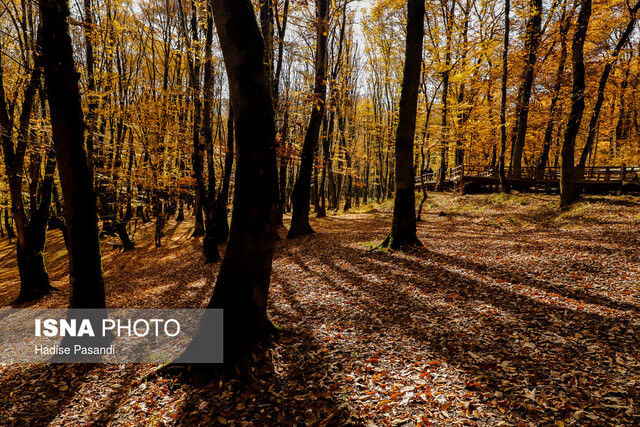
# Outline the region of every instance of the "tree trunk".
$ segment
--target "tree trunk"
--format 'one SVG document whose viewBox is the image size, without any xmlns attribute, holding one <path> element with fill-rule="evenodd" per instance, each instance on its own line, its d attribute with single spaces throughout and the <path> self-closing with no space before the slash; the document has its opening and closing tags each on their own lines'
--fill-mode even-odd
<svg viewBox="0 0 640 427">
<path fill-rule="evenodd" d="M 501 129 L 501 139 L 500 152 L 498 164 L 499 181 L 500 185 L 500 191 L 507 193 L 509 192 L 509 187 L 506 178 L 505 166 L 506 148 L 506 142 L 507 138 L 506 131 L 506 114 L 507 94 L 508 72 L 508 50 L 509 44 L 510 22 L 509 13 L 510 15 L 510 0 L 505 0 L 504 15 L 505 13 L 505 28 L 502 63 L 501 101 L 500 117 Z"/>
<path fill-rule="evenodd" d="M 534 69 L 537 59 L 537 53 L 541 38 L 542 32 L 541 28 L 542 0 L 530 0 L 529 18 L 526 25 L 525 42 L 525 48 L 526 56 L 522 78 L 522 82 L 518 92 L 516 111 L 516 121 L 513 133 L 512 151 L 510 169 L 511 167 L 513 177 L 521 178 L 521 171 L 522 157 L 525 141 L 528 122 L 529 108 L 529 104 L 534 78 Z"/>
<path fill-rule="evenodd" d="M 416 235 L 415 186 L 415 173 L 413 163 L 413 152 L 419 83 L 421 69 L 425 6 L 423 0 L 408 0 L 408 14 L 405 62 L 401 95 L 399 107 L 399 120 L 397 130 L 395 149 L 395 183 L 396 189 L 394 203 L 394 211 L 391 232 L 381 246 L 399 249 L 408 246 L 421 245 Z"/>
<path fill-rule="evenodd" d="M 40 192 L 40 205 L 31 213 L 31 217 L 25 231 L 26 239 L 18 239 L 17 256 L 19 271 L 21 279 L 21 286 L 19 295 L 16 302 L 28 301 L 39 298 L 53 290 L 50 283 L 43 256 L 46 239 L 46 233 L 50 212 L 53 181 L 55 169 L 55 154 L 52 148 L 48 154 L 45 169 L 45 175 Z"/>
<path fill-rule="evenodd" d="M 195 228 L 192 236 L 198 236 L 205 235 L 205 220 L 203 214 L 203 210 L 206 217 L 207 201 L 206 187 L 204 181 L 204 155 L 205 145 L 200 140 L 200 135 L 202 131 L 202 107 L 200 89 L 200 62 L 199 57 L 196 51 L 199 40 L 198 34 L 197 13 L 196 3 L 192 0 L 191 5 L 192 12 L 191 19 L 191 34 L 189 37 L 186 27 L 186 23 L 183 15 L 182 18 L 183 34 L 188 48 L 187 60 L 189 71 L 189 86 L 191 90 L 193 106 L 193 128 L 192 132 L 193 150 L 193 173 L 196 181 L 195 202 Z M 179 2 L 179 10 L 182 16 L 184 13 L 181 2 Z"/>
<path fill-rule="evenodd" d="M 591 13 L 591 0 L 582 0 L 575 33 L 573 38 L 572 47 L 573 81 L 571 111 L 564 132 L 561 154 L 562 159 L 560 185 L 560 205 L 562 209 L 573 203 L 578 197 L 575 184 L 576 178 L 574 159 L 576 136 L 580 126 L 585 105 L 584 95 L 585 85 L 585 71 L 583 54 L 584 44 Z"/>
<path fill-rule="evenodd" d="M 640 1 L 630 10 L 631 17 L 626 27 L 617 44 L 606 63 L 602 72 L 599 83 L 595 105 L 590 119 L 587 140 L 581 154 L 578 166 L 580 169 L 584 169 L 588 157 L 592 149 L 595 140 L 597 125 L 600 113 L 604 100 L 604 93 L 608 79 L 615 64 L 621 50 L 628 40 L 635 26 L 638 11 L 640 7 Z"/>
<path fill-rule="evenodd" d="M 229 81 L 231 100 L 234 110 L 237 150 L 238 154 L 236 172 L 233 215 L 229 240 L 211 300 L 207 307 L 224 309 L 224 361 L 242 376 L 250 378 L 250 353 L 253 345 L 273 333 L 275 328 L 268 318 L 266 310 L 273 253 L 276 237 L 276 221 L 278 205 L 278 184 L 275 145 L 275 127 L 272 100 L 263 65 L 263 42 L 250 0 L 212 0 L 213 12 Z M 199 333 L 185 352 L 196 351 L 199 341 L 210 338 Z"/>
<path fill-rule="evenodd" d="M 52 290 L 45 266 L 43 255 L 49 211 L 49 206 L 45 205 L 45 210 L 38 209 L 36 193 L 40 174 L 40 161 L 33 156 L 31 165 L 32 169 L 30 192 L 30 220 L 28 219 L 23 200 L 23 173 L 25 157 L 31 137 L 30 132 L 30 124 L 37 90 L 40 84 L 42 69 L 42 57 L 36 53 L 33 70 L 24 93 L 18 127 L 17 142 L 14 147 L 13 134 L 13 120 L 7 104 L 4 88 L 4 78 L 0 63 L 0 136 L 4 155 L 5 169 L 9 186 L 10 204 L 15 222 L 17 238 L 17 257 L 20 280 L 20 291 L 16 303 L 40 298 Z M 42 201 L 51 204 L 51 184 L 50 180 L 42 184 Z M 47 161 L 47 170 L 52 177 L 56 162 Z M 10 238 L 13 231 L 9 226 L 7 214 L 6 223 Z M 39 36 L 38 43 L 42 41 Z"/>
<path fill-rule="evenodd" d="M 9 216 L 9 209 L 4 209 L 5 214 L 4 219 L 5 223 L 5 227 L 7 231 L 7 235 L 11 242 L 11 239 L 16 237 L 14 230 L 10 222 Z"/>
<path fill-rule="evenodd" d="M 328 164 L 331 160 L 329 155 L 330 143 L 330 137 L 328 133 L 334 129 L 328 130 L 329 127 L 328 122 L 329 118 L 325 114 L 323 126 L 325 129 L 322 142 L 322 155 L 321 159 L 322 165 L 322 170 L 320 182 L 319 195 L 320 199 L 316 215 L 317 218 L 321 218 L 326 217 L 326 199 L 325 195 L 326 185 L 326 179 Z"/>
<path fill-rule="evenodd" d="M 93 168 L 94 164 L 93 156 L 94 146 L 94 138 L 96 123 L 96 112 L 98 105 L 96 101 L 96 91 L 94 73 L 94 64 L 93 41 L 94 30 L 93 25 L 93 14 L 91 6 L 91 0 L 84 0 L 84 20 L 85 50 L 87 81 L 87 95 L 88 101 L 86 142 L 89 171 L 93 180 L 94 172 Z"/>
<path fill-rule="evenodd" d="M 213 32 L 213 17 L 208 3 L 207 12 L 205 44 L 204 73 L 204 95 L 202 126 L 207 159 L 208 182 L 204 199 L 205 225 L 205 234 L 203 240 L 203 250 L 205 258 L 205 263 L 211 263 L 220 260 L 220 255 L 217 247 L 216 228 L 216 180 L 214 164 L 214 160 L 213 133 L 212 129 L 211 116 L 213 105 L 213 63 L 212 54 Z"/>
<path fill-rule="evenodd" d="M 448 15 L 446 26 L 446 46 L 444 70 L 442 72 L 442 88 L 441 135 L 440 165 L 438 174 L 435 191 L 442 191 L 448 166 L 448 137 L 449 133 L 447 120 L 448 112 L 449 82 L 451 67 L 451 54 L 452 30 L 456 1 L 452 1 L 451 10 Z"/>
<path fill-rule="evenodd" d="M 553 137 L 554 123 L 556 118 L 557 106 L 563 82 L 565 65 L 567 56 L 567 48 L 566 43 L 572 15 L 575 9 L 572 9 L 569 16 L 565 17 L 563 12 L 563 17 L 561 18 L 560 33 L 561 40 L 560 57 L 554 85 L 552 92 L 552 97 L 549 109 L 549 116 L 545 131 L 543 143 L 543 148 L 536 167 L 536 177 L 542 180 L 549 158 L 549 154 Z"/>
<path fill-rule="evenodd" d="M 326 74 L 327 38 L 329 27 L 329 0 L 316 0 L 317 36 L 317 42 L 315 64 L 316 74 L 314 92 L 314 104 L 312 108 L 309 124 L 305 137 L 302 150 L 299 174 L 292 195 L 293 211 L 291 225 L 287 237 L 292 238 L 312 233 L 314 232 L 309 223 L 311 178 L 317 142 L 319 138 L 320 128 L 325 109 L 326 93 Z"/>
<path fill-rule="evenodd" d="M 281 137 L 278 145 L 280 157 L 279 168 L 279 199 L 280 207 L 277 222 L 277 226 L 283 226 L 283 215 L 287 207 L 287 169 L 290 152 L 288 148 L 289 116 L 289 104 L 287 101 L 285 108 Z"/>
<path fill-rule="evenodd" d="M 229 102 L 229 114 L 227 122 L 227 151 L 225 155 L 224 172 L 222 186 L 221 190 L 216 200 L 215 229 L 214 234 L 216 243 L 219 244 L 226 242 L 229 236 L 229 229 L 227 208 L 229 195 L 230 181 L 233 163 L 234 153 L 234 126 L 233 111 L 231 102 Z"/>
<path fill-rule="evenodd" d="M 70 306 L 74 308 L 105 308 L 105 297 L 98 232 L 96 198 L 93 188 L 84 145 L 84 124 L 78 84 L 79 76 L 74 67 L 72 46 L 68 24 L 69 10 L 67 2 L 63 0 L 39 0 L 41 14 L 45 80 L 51 115 L 52 132 L 63 195 L 66 221 L 68 228 L 69 258 L 69 270 L 71 286 L 71 297 Z"/>
</svg>

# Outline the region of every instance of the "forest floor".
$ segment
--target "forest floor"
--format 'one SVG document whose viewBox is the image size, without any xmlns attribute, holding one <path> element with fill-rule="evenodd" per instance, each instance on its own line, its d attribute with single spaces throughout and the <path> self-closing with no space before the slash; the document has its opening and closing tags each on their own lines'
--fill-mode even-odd
<svg viewBox="0 0 640 427">
<path fill-rule="evenodd" d="M 431 194 L 417 231 L 424 247 L 405 252 L 371 250 L 384 238 L 390 227 L 392 204 L 368 205 L 348 213 L 311 221 L 316 233 L 299 239 L 278 241 L 274 260 L 269 312 L 274 322 L 290 331 L 264 350 L 254 363 L 258 390 L 250 390 L 235 380 L 194 386 L 162 378 L 143 380 L 157 365 L 0 365 L 0 425 L 9 425 L 372 425 L 599 426 L 640 425 L 640 197 L 590 197 L 564 213 L 557 210 L 557 197 L 538 195 L 465 195 Z M 192 220 L 182 222 L 168 221 L 163 248 L 154 248 L 151 224 L 137 226 L 135 251 L 123 252 L 105 239 L 103 249 L 107 302 L 109 307 L 204 307 L 209 300 L 219 264 L 203 265 L 199 239 L 190 238 Z M 58 232 L 51 232 L 46 252 L 50 275 L 58 291 L 32 307 L 66 307 L 68 296 L 66 253 Z M 19 291 L 13 244 L 4 239 L 0 241 L 0 305 L 6 307 Z"/>
</svg>

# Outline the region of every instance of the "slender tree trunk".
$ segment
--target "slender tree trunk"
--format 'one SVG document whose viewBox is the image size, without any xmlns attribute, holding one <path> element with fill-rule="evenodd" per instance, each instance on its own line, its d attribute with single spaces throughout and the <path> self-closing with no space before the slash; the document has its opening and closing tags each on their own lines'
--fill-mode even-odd
<svg viewBox="0 0 640 427">
<path fill-rule="evenodd" d="M 573 203 L 578 197 L 576 189 L 576 179 L 574 159 L 576 138 L 580 125 L 585 105 L 584 95 L 585 85 L 585 71 L 583 53 L 585 40 L 591 13 L 591 0 L 581 0 L 581 7 L 578 18 L 576 30 L 574 34 L 572 46 L 573 82 L 571 111 L 564 132 L 561 154 L 562 159 L 560 185 L 560 205 L 563 209 Z"/>
<path fill-rule="evenodd" d="M 216 180 L 214 160 L 214 150 L 212 125 L 213 91 L 213 62 L 212 55 L 213 33 L 213 17 L 210 8 L 209 3 L 207 3 L 207 11 L 205 45 L 203 100 L 204 98 L 203 109 L 202 128 L 207 159 L 207 169 L 208 175 L 204 206 L 205 218 L 205 234 L 203 240 L 203 250 L 205 258 L 205 263 L 211 263 L 220 260 L 220 255 L 217 246 L 216 229 Z"/>
<path fill-rule="evenodd" d="M 516 111 L 516 123 L 513 132 L 511 159 L 510 167 L 513 177 L 520 178 L 521 174 L 522 155 L 525 143 L 528 122 L 529 106 L 534 77 L 534 69 L 537 59 L 537 53 L 541 38 L 542 32 L 541 28 L 542 16 L 542 0 L 530 0 L 529 18 L 527 22 L 525 37 L 525 48 L 526 56 L 522 78 L 522 82 L 518 92 Z"/>
<path fill-rule="evenodd" d="M 316 73 L 314 93 L 314 104 L 312 108 L 311 115 L 302 150 L 300 169 L 292 195 L 293 209 L 291 225 L 287 237 L 292 238 L 312 233 L 314 232 L 309 223 L 311 179 L 315 149 L 319 138 L 320 128 L 325 109 L 326 93 L 326 74 L 327 40 L 329 25 L 329 0 L 316 0 L 317 34 L 317 42 L 315 64 Z"/>
<path fill-rule="evenodd" d="M 506 126 L 507 85 L 508 81 L 508 50 L 509 44 L 510 22 L 509 13 L 510 15 L 510 0 L 505 0 L 504 15 L 505 13 L 505 27 L 502 63 L 501 101 L 500 115 L 501 133 L 501 137 L 500 152 L 498 164 L 498 170 L 500 186 L 500 191 L 507 193 L 509 192 L 509 187 L 506 178 L 505 165 L 507 133 Z"/>
<path fill-rule="evenodd" d="M 93 26 L 93 14 L 91 6 L 91 0 L 84 0 L 84 20 L 85 52 L 87 79 L 87 87 L 88 109 L 86 123 L 87 121 L 86 143 L 90 174 L 93 180 L 94 174 L 94 138 L 96 122 L 96 112 L 97 108 L 94 69 L 93 36 L 95 34 Z"/>
<path fill-rule="evenodd" d="M 325 130 L 322 141 L 322 158 L 321 156 L 322 168 L 320 183 L 319 196 L 320 198 L 317 210 L 316 217 L 319 218 L 326 217 L 326 199 L 325 195 L 326 185 L 326 179 L 328 163 L 330 159 L 329 155 L 330 141 L 328 133 L 328 117 L 325 113 L 323 127 Z"/>
<path fill-rule="evenodd" d="M 280 207 L 277 222 L 279 226 L 283 226 L 283 215 L 287 207 L 287 169 L 290 152 L 288 148 L 289 120 L 289 103 L 286 103 L 281 134 L 281 138 L 279 142 L 279 151 L 280 155 L 279 168 L 279 199 Z"/>
<path fill-rule="evenodd" d="M 11 239 L 15 238 L 16 237 L 13 226 L 11 224 L 9 217 L 10 217 L 9 213 L 9 209 L 4 210 L 5 214 L 4 219 L 5 223 L 5 227 L 7 231 L 7 236 L 9 239 L 11 244 Z"/>
<path fill-rule="evenodd" d="M 561 38 L 560 43 L 560 57 L 554 85 L 552 92 L 552 97 L 549 109 L 549 116 L 545 130 L 543 144 L 543 148 L 536 167 L 536 176 L 540 179 L 544 176 L 544 172 L 549 159 L 549 154 L 553 137 L 554 123 L 556 118 L 557 108 L 557 104 L 559 99 L 564 77 L 564 73 L 567 56 L 567 48 L 566 44 L 572 15 L 574 10 L 572 10 L 570 16 L 565 17 L 563 12 L 562 22 L 559 29 Z"/>
<path fill-rule="evenodd" d="M 631 16 L 626 28 L 618 41 L 616 46 L 610 56 L 605 65 L 600 78 L 595 105 L 593 109 L 589 124 L 587 140 L 581 154 L 578 166 L 579 170 L 583 170 L 586 164 L 587 158 L 592 150 L 596 135 L 596 131 L 599 117 L 604 100 L 604 93 L 608 79 L 615 64 L 621 50 L 627 42 L 636 24 L 638 10 L 640 9 L 640 1 L 638 1 L 634 7 L 630 10 Z"/>
<path fill-rule="evenodd" d="M 68 228 L 69 258 L 69 270 L 71 286 L 71 297 L 70 306 L 74 308 L 105 308 L 105 297 L 98 232 L 96 198 L 93 188 L 84 145 L 84 124 L 78 84 L 79 76 L 74 67 L 72 45 L 68 25 L 69 9 L 66 0 L 39 0 L 41 14 L 45 80 L 51 115 L 52 132 L 63 195 L 66 221 Z"/>
<path fill-rule="evenodd" d="M 196 182 L 195 203 L 195 228 L 192 236 L 200 236 L 205 234 L 205 223 L 203 213 L 206 209 L 207 201 L 206 186 L 204 180 L 204 156 L 205 144 L 201 143 L 200 136 L 202 129 L 202 107 L 200 89 L 200 61 L 195 51 L 199 41 L 197 19 L 197 8 L 194 0 L 191 1 L 191 35 L 188 36 L 184 14 L 181 1 L 179 0 L 179 6 L 182 22 L 184 37 L 187 42 L 187 48 L 188 50 L 187 59 L 189 70 L 189 85 L 192 94 L 193 112 L 193 129 L 192 133 L 193 143 L 193 171 Z"/>
<path fill-rule="evenodd" d="M 396 187 L 393 220 L 390 233 L 381 246 L 397 249 L 407 246 L 422 245 L 416 235 L 415 186 L 415 173 L 413 165 L 413 150 L 415 133 L 418 93 L 421 69 L 425 6 L 424 0 L 408 0 L 408 14 L 406 48 L 402 87 L 399 108 L 399 120 L 397 130 L 395 149 L 395 183 Z"/>
<path fill-rule="evenodd" d="M 448 111 L 449 83 L 451 68 L 451 54 L 452 30 L 456 1 L 452 1 L 451 10 L 448 15 L 446 27 L 446 39 L 445 68 L 442 72 L 442 91 L 441 132 L 440 166 L 438 171 L 438 175 L 436 185 L 436 191 L 442 191 L 448 166 L 448 144 L 449 146 Z"/>
<path fill-rule="evenodd" d="M 229 108 L 227 124 L 227 150 L 225 154 L 224 172 L 221 190 L 216 200 L 215 229 L 214 234 L 217 245 L 226 242 L 229 236 L 228 212 L 227 211 L 231 174 L 233 165 L 234 153 L 234 126 L 233 111 L 231 103 L 229 101 Z"/>
</svg>

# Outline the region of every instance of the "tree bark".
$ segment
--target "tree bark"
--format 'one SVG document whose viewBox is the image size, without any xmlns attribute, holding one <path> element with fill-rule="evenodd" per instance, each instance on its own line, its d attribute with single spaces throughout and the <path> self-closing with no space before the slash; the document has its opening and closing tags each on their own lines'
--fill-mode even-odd
<svg viewBox="0 0 640 427">
<path fill-rule="evenodd" d="M 268 318 L 266 310 L 273 253 L 276 237 L 276 221 L 278 206 L 278 185 L 274 115 L 272 100 L 263 65 L 263 42 L 250 0 L 212 0 L 212 8 L 229 81 L 231 100 L 234 110 L 237 152 L 237 161 L 234 200 L 230 236 L 212 297 L 207 307 L 224 309 L 224 356 L 225 364 L 232 367 L 242 376 L 250 378 L 250 353 L 253 345 L 273 333 L 275 328 Z M 198 341 L 210 338 L 199 333 L 186 351 L 196 351 Z"/>
<path fill-rule="evenodd" d="M 583 53 L 585 40 L 591 13 L 591 0 L 582 0 L 575 33 L 573 38 L 572 47 L 573 81 L 571 111 L 565 127 L 561 152 L 562 159 L 560 185 L 560 205 L 562 209 L 574 203 L 578 197 L 576 190 L 576 179 L 574 159 L 576 138 L 580 125 L 585 105 L 584 95 L 585 85 L 585 71 Z"/>
<path fill-rule="evenodd" d="M 413 153 L 419 84 L 421 72 L 425 6 L 423 0 L 408 0 L 408 14 L 406 46 L 402 88 L 399 106 L 399 120 L 397 129 L 395 149 L 395 183 L 396 189 L 394 203 L 394 211 L 391 232 L 382 244 L 382 246 L 398 249 L 409 246 L 422 246 L 416 235 L 415 188 L 415 174 L 413 162 Z"/>
<path fill-rule="evenodd" d="M 501 140 L 498 167 L 500 192 L 509 193 L 509 187 L 506 178 L 505 166 L 507 131 L 506 126 L 506 114 L 507 94 L 508 72 L 508 55 L 510 24 L 510 0 L 505 0 L 504 12 L 505 16 L 504 40 L 502 60 L 501 104 L 500 113 Z"/>
<path fill-rule="evenodd" d="M 96 198 L 93 188 L 84 145 L 84 124 L 78 84 L 79 76 L 74 67 L 72 45 L 68 25 L 69 9 L 66 0 L 39 0 L 41 14 L 44 64 L 44 72 L 51 115 L 52 132 L 63 195 L 66 221 L 68 228 L 69 258 L 69 270 L 71 286 L 71 297 L 70 306 L 74 308 L 105 308 L 105 297 L 98 232 Z"/>
</svg>

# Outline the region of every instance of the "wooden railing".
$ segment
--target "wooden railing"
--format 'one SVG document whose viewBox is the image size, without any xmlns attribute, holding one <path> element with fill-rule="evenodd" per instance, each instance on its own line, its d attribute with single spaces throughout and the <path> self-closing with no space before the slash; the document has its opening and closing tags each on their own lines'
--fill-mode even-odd
<svg viewBox="0 0 640 427">
<path fill-rule="evenodd" d="M 576 169 L 576 177 L 578 181 L 601 182 L 640 180 L 640 166 L 627 166 L 623 164 L 622 166 L 592 166 L 581 169 Z M 445 181 L 458 182 L 468 177 L 498 178 L 498 169 L 476 165 L 461 165 L 448 169 L 445 174 Z M 543 181 L 557 181 L 560 177 L 561 171 L 561 167 L 547 167 L 541 170 L 534 166 L 532 167 L 522 167 L 519 179 Z M 437 180 L 438 176 L 438 172 L 428 170 L 423 173 L 422 177 L 425 182 L 432 182 Z M 420 185 L 421 181 L 420 175 L 416 175 L 416 183 Z M 508 175 L 507 178 L 514 179 L 514 177 Z"/>
</svg>

